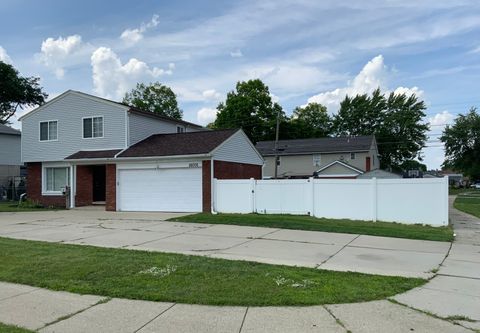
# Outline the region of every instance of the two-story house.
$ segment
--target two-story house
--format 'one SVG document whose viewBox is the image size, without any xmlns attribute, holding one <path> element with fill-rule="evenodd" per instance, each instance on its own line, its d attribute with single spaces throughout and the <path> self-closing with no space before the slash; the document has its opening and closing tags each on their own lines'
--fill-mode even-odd
<svg viewBox="0 0 480 333">
<path fill-rule="evenodd" d="M 354 137 L 332 137 L 305 139 L 287 140 L 279 140 L 276 151 L 275 146 L 275 141 L 261 141 L 257 143 L 256 147 L 263 156 L 265 160 L 265 165 L 263 173 L 264 177 L 274 177 L 275 173 L 275 156 L 278 156 L 277 177 L 284 178 L 306 178 L 310 177 L 325 178 L 356 178 L 362 174 L 379 168 L 379 161 L 377 144 L 374 136 L 358 136 Z"/>
<path fill-rule="evenodd" d="M 76 207 L 94 204 L 105 204 L 107 210 L 193 212 L 210 211 L 212 203 L 212 178 L 261 178 L 263 159 L 242 130 L 211 131 L 192 123 L 167 117 L 144 111 L 123 104 L 75 91 L 69 90 L 22 117 L 22 160 L 27 166 L 27 198 L 46 205 Z"/>
<path fill-rule="evenodd" d="M 20 176 L 21 158 L 21 132 L 3 124 L 0 124 L 0 187 L 7 187 L 14 176 Z"/>
</svg>

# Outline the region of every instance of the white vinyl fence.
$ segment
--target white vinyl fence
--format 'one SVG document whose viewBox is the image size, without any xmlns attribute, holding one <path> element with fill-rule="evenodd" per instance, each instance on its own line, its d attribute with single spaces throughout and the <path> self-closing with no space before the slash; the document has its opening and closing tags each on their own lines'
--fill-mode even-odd
<svg viewBox="0 0 480 333">
<path fill-rule="evenodd" d="M 281 180 L 256 180 L 252 179 L 240 180 L 214 180 L 214 210 L 221 213 L 293 214 L 339 219 L 343 218 L 347 219 L 428 224 L 438 226 L 448 225 L 448 177 L 443 178 L 411 179 L 321 179 Z"/>
</svg>

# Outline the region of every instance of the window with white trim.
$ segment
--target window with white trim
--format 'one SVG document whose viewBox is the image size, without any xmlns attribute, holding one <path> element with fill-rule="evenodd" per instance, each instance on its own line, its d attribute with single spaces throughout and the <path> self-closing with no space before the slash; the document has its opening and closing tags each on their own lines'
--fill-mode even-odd
<svg viewBox="0 0 480 333">
<path fill-rule="evenodd" d="M 353 160 L 356 158 L 356 154 L 352 152 L 350 156 L 350 159 Z"/>
<path fill-rule="evenodd" d="M 83 118 L 83 138 L 102 138 L 103 136 L 103 117 L 101 116 L 97 116 L 99 117 L 95 117 Z"/>
<path fill-rule="evenodd" d="M 321 155 L 319 154 L 314 154 L 313 157 L 313 166 L 318 167 L 321 165 Z"/>
<path fill-rule="evenodd" d="M 45 122 L 40 122 L 40 141 L 54 141 L 58 139 L 58 125 L 57 121 L 43 121 Z"/>
<path fill-rule="evenodd" d="M 61 193 L 62 189 L 66 187 L 69 183 L 69 167 L 46 167 L 44 170 L 44 191 L 54 193 Z"/>
<path fill-rule="evenodd" d="M 184 133 L 185 132 L 185 128 L 181 126 L 177 126 L 177 133 Z"/>
</svg>

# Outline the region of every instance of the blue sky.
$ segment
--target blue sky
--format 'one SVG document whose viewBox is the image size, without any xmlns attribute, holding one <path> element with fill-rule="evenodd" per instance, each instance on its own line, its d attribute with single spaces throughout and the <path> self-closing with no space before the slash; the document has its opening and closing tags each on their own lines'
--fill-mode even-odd
<svg viewBox="0 0 480 333">
<path fill-rule="evenodd" d="M 443 149 L 437 139 L 444 125 L 473 106 L 480 106 L 480 2 L 467 0 L 447 1 L 327 1 L 162 1 L 40 1 L 3 0 L 0 4 L 0 59 L 10 62 L 24 75 L 39 75 L 45 90 L 53 97 L 68 89 L 74 89 L 117 100 L 137 82 L 159 81 L 171 87 L 177 95 L 186 120 L 205 124 L 214 118 L 216 106 L 239 81 L 258 77 L 268 85 L 273 96 L 289 115 L 296 106 L 316 101 L 326 105 L 331 113 L 335 113 L 345 94 L 367 93 L 378 87 L 385 91 L 397 91 L 418 94 L 428 105 L 426 121 L 431 123 L 431 136 L 423 152 L 428 168 L 438 168 L 443 160 Z"/>
</svg>

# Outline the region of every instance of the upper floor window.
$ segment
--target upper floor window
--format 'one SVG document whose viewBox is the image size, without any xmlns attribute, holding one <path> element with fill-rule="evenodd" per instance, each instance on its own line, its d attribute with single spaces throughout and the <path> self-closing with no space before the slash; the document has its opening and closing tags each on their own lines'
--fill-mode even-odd
<svg viewBox="0 0 480 333">
<path fill-rule="evenodd" d="M 177 133 L 184 133 L 185 132 L 185 128 L 181 126 L 177 126 Z"/>
<path fill-rule="evenodd" d="M 318 167 L 321 165 L 321 155 L 319 154 L 314 154 L 313 157 L 313 166 Z"/>
<path fill-rule="evenodd" d="M 356 154 L 355 153 L 351 153 L 350 158 L 352 160 L 354 160 L 356 158 Z"/>
<path fill-rule="evenodd" d="M 57 131 L 58 131 L 57 121 L 53 121 L 48 121 L 40 122 L 40 141 L 54 141 L 58 139 L 58 135 Z"/>
<path fill-rule="evenodd" d="M 83 118 L 83 138 L 102 138 L 103 136 L 103 117 L 101 116 L 97 116 L 99 117 L 95 117 Z"/>
</svg>

